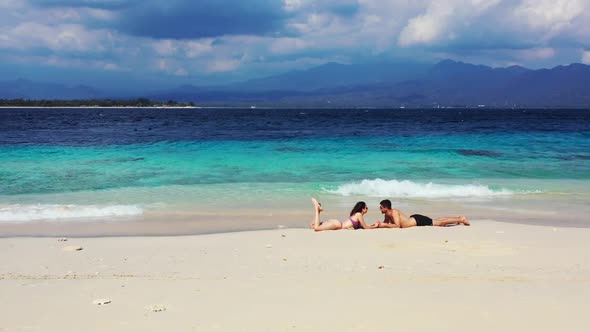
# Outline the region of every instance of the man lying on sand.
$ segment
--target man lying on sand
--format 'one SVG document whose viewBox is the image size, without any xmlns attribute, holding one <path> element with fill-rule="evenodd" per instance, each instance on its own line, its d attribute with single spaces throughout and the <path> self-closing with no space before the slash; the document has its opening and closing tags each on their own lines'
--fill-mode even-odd
<svg viewBox="0 0 590 332">
<path fill-rule="evenodd" d="M 371 226 L 375 226 L 378 228 L 404 228 L 416 226 L 446 226 L 456 224 L 462 224 L 466 226 L 470 225 L 466 217 L 462 216 L 438 218 L 434 220 L 426 216 L 418 214 L 414 214 L 408 217 L 400 211 L 391 207 L 391 201 L 386 199 L 380 202 L 380 209 L 382 214 L 384 214 L 384 221 L 382 222 L 377 221 Z"/>
</svg>

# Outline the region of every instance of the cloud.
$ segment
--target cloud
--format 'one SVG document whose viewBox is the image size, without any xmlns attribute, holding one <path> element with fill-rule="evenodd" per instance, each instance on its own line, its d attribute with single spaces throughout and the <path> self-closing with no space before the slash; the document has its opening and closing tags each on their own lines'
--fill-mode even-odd
<svg viewBox="0 0 590 332">
<path fill-rule="evenodd" d="M 156 65 L 158 70 L 175 76 L 187 76 L 189 73 L 181 64 L 172 60 L 166 59 L 159 59 Z"/>
<path fill-rule="evenodd" d="M 25 5 L 22 1 L 18 0 L 3 0 L 1 1 L 0 2 L 0 9 L 12 9 L 21 8 L 25 6 Z"/>
<path fill-rule="evenodd" d="M 531 27 L 535 29 L 552 30 L 559 29 L 569 24 L 574 18 L 583 13 L 587 4 L 585 0 L 524 0 L 516 9 L 516 15 L 524 20 Z"/>
<path fill-rule="evenodd" d="M 358 13 L 361 8 L 360 0 L 284 0 L 283 2 L 285 10 L 289 12 L 316 12 L 314 13 L 323 12 L 341 16 L 352 16 Z"/>
<path fill-rule="evenodd" d="M 409 46 L 415 44 L 421 44 L 430 43 L 437 40 L 445 31 L 447 27 L 447 22 L 452 15 L 453 9 L 440 2 L 435 2 L 430 5 L 425 13 L 409 20 L 408 24 L 401 32 L 399 38 L 399 44 L 402 46 Z"/>
<path fill-rule="evenodd" d="M 152 0 L 146 0 L 140 5 L 119 11 L 119 19 L 116 25 L 117 29 L 125 33 L 137 36 L 161 39 L 194 39 L 227 35 L 271 35 L 281 31 L 283 22 L 287 15 L 281 2 L 270 0 L 255 0 L 243 1 L 221 0 L 201 0 L 197 1 L 181 0 L 158 1 Z"/>
<path fill-rule="evenodd" d="M 61 7 L 59 8 L 68 7 L 85 7 L 89 8 L 110 9 L 118 9 L 132 7 L 141 4 L 142 0 L 28 0 L 32 4 L 41 7 Z"/>
<path fill-rule="evenodd" d="M 429 1 L 422 13 L 409 19 L 407 24 L 400 33 L 398 40 L 398 44 L 403 47 L 424 44 L 429 44 L 438 43 L 442 41 L 451 41 L 461 38 L 462 33 L 470 28 L 475 23 L 477 23 L 478 18 L 492 9 L 501 2 L 498 0 L 439 0 L 437 1 Z"/>
<path fill-rule="evenodd" d="M 195 58 L 204 54 L 212 52 L 214 50 L 213 43 L 214 39 L 204 39 L 196 41 L 166 39 L 164 40 L 157 40 L 152 43 L 152 47 L 159 56 L 178 57 Z"/>
<path fill-rule="evenodd" d="M 288 37 L 286 38 L 277 38 L 272 40 L 270 47 L 270 51 L 274 54 L 288 54 L 298 52 L 306 49 L 310 47 L 310 43 L 305 40 L 306 39 L 300 38 L 292 38 Z"/>
<path fill-rule="evenodd" d="M 226 72 L 235 70 L 241 64 L 241 60 L 239 59 L 215 59 L 207 64 L 207 71 L 210 72 Z"/>
<path fill-rule="evenodd" d="M 278 36 L 290 33 L 284 28 L 288 21 L 295 17 L 305 16 L 310 13 L 328 13 L 339 16 L 354 16 L 361 8 L 358 0 L 268 0 L 201 0 L 197 1 L 187 0 L 133 0 L 129 1 L 117 0 L 108 0 L 104 1 L 94 0 L 31 0 L 32 4 L 45 9 L 56 8 L 63 10 L 67 8 L 88 9 L 107 11 L 118 20 L 111 27 L 125 34 L 158 39 L 194 39 L 232 35 Z"/>
<path fill-rule="evenodd" d="M 532 49 L 528 49 L 520 51 L 521 55 L 524 60 L 539 59 L 546 59 L 551 58 L 556 55 L 556 53 L 555 49 L 551 48 L 536 48 Z"/>
<path fill-rule="evenodd" d="M 330 61 L 355 63 L 369 59 L 408 59 L 434 62 L 443 57 L 485 64 L 515 63 L 538 66 L 586 60 L 590 43 L 590 0 L 285 0 L 0 0 L 0 60 L 7 65 L 13 61 L 39 63 L 54 66 L 91 67 L 114 71 L 131 71 L 141 74 L 157 74 L 159 79 L 164 76 L 207 79 L 211 77 L 232 79 L 271 74 L 318 65 Z"/>
<path fill-rule="evenodd" d="M 18 25 L 4 33 L 0 39 L 0 47 L 6 48 L 25 49 L 32 49 L 45 48 L 57 53 L 78 52 L 86 52 L 90 51 L 95 52 L 103 50 L 102 40 L 103 41 L 112 37 L 107 31 L 92 31 L 86 30 L 84 26 L 77 24 L 47 25 L 36 23 L 27 22 Z"/>
<path fill-rule="evenodd" d="M 584 51 L 582 52 L 581 61 L 582 63 L 590 65 L 590 51 Z"/>
</svg>

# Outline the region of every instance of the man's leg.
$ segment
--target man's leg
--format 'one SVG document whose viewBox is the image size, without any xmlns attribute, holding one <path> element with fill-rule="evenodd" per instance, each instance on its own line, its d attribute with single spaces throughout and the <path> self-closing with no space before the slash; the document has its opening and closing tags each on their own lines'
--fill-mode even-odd
<svg viewBox="0 0 590 332">
<path fill-rule="evenodd" d="M 446 217 L 440 218 L 433 220 L 433 226 L 445 226 L 453 224 L 462 224 L 468 226 L 470 225 L 466 217 L 462 216 L 458 216 L 454 217 Z"/>
</svg>

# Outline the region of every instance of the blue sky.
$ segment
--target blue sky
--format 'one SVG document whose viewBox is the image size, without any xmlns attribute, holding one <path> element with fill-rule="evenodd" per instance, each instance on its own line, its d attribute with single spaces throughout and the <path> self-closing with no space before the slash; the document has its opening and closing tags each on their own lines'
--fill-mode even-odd
<svg viewBox="0 0 590 332">
<path fill-rule="evenodd" d="M 72 84 L 79 83 L 116 88 L 133 85 L 139 87 L 158 87 L 185 84 L 204 85 L 272 75 L 292 70 L 309 68 L 329 62 L 354 63 L 381 61 L 416 61 L 431 63 L 447 58 L 497 67 L 517 64 L 531 68 L 551 67 L 574 62 L 590 63 L 590 0 L 281 0 L 0 0 L 0 80 L 23 78 Z"/>
</svg>

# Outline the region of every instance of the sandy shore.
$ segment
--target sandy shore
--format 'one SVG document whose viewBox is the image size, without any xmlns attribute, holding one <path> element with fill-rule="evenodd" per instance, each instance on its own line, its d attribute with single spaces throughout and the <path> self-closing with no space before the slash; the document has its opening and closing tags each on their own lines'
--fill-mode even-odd
<svg viewBox="0 0 590 332">
<path fill-rule="evenodd" d="M 475 220 L 472 227 L 427 227 L 396 230 L 338 231 L 318 233 L 303 229 L 289 229 L 173 237 L 132 237 L 70 238 L 64 242 L 54 238 L 0 238 L 0 331 L 362 331 L 519 331 L 585 330 L 590 323 L 587 308 L 590 292 L 590 228 L 559 228 Z M 83 251 L 65 251 L 67 246 L 81 246 Z M 109 304 L 93 304 L 97 300 L 111 300 Z"/>
</svg>

